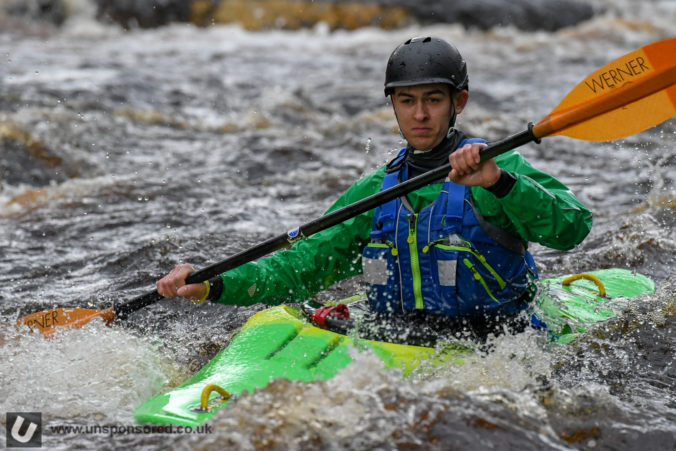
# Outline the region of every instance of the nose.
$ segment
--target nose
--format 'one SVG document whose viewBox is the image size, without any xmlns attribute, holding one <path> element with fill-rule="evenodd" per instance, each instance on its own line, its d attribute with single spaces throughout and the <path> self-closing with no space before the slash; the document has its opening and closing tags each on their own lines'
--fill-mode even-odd
<svg viewBox="0 0 676 451">
<path fill-rule="evenodd" d="M 416 104 L 414 114 L 414 118 L 419 121 L 424 121 L 428 116 L 427 108 L 426 107 L 424 102 L 416 102 Z"/>
</svg>

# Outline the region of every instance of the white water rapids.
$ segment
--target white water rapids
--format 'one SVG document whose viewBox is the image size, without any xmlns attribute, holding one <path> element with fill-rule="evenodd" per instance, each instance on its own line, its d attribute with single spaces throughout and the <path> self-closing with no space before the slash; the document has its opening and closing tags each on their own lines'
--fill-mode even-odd
<svg viewBox="0 0 676 451">
<path fill-rule="evenodd" d="M 608 11 L 580 25 L 555 32 L 524 32 L 510 27 L 471 32 L 458 25 L 328 32 L 322 25 L 308 30 L 248 32 L 237 26 L 194 27 L 187 24 L 127 32 L 94 22 L 88 9 L 76 10 L 63 28 L 39 33 L 17 30 L 0 33 L 0 125 L 12 124 L 60 158 L 60 176 L 48 183 L 0 180 L 0 331 L 0 412 L 43 412 L 43 445 L 49 449 L 142 447 L 148 449 L 402 449 L 673 449 L 676 439 L 676 384 L 674 318 L 676 123 L 673 119 L 656 128 L 617 142 L 597 143 L 556 137 L 520 150 L 535 165 L 562 180 L 594 211 L 594 229 L 582 245 L 567 253 L 532 246 L 542 277 L 609 267 L 629 268 L 655 278 L 658 290 L 578 342 L 564 348 L 549 348 L 537 334 L 528 333 L 496 339 L 494 352 L 472 362 L 404 378 L 371 355 L 355 353 L 355 361 L 331 381 L 306 383 L 279 381 L 217 413 L 207 434 L 58 433 L 52 426 L 133 425 L 133 409 L 146 399 L 185 380 L 226 345 L 232 332 L 261 307 L 194 306 L 180 299 L 158 303 L 135 314 L 129 321 L 109 329 L 98 322 L 48 341 L 16 332 L 11 324 L 22 311 L 61 305 L 102 308 L 152 289 L 155 281 L 181 261 L 203 267 L 319 216 L 356 178 L 390 159 L 402 144 L 382 89 L 385 61 L 394 47 L 413 35 L 436 35 L 453 41 L 466 57 L 470 71 L 470 104 L 459 120 L 459 128 L 491 140 L 503 138 L 544 117 L 584 76 L 629 51 L 676 34 L 676 1 L 594 0 Z M 359 288 L 359 280 L 346 282 L 325 296 L 344 296 Z M 19 165 L 18 152 L 2 156 Z"/>
</svg>

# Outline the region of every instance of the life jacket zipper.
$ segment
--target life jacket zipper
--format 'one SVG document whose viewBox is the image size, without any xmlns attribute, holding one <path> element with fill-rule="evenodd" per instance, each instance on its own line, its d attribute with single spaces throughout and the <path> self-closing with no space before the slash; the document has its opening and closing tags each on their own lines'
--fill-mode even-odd
<svg viewBox="0 0 676 451">
<path fill-rule="evenodd" d="M 418 252 L 417 245 L 417 214 L 408 214 L 409 226 L 409 234 L 407 240 L 409 247 L 413 287 L 415 303 L 415 309 L 424 309 L 424 303 L 422 293 L 422 286 Z"/>
<path fill-rule="evenodd" d="M 463 258 L 463 262 L 467 268 L 471 271 L 474 277 L 484 288 L 492 300 L 499 304 L 500 302 L 492 293 L 486 282 L 472 263 L 468 258 Z"/>
<path fill-rule="evenodd" d="M 392 242 L 388 240 L 383 240 L 385 241 L 371 242 L 367 245 L 369 246 L 379 248 L 386 248 L 390 249 L 392 257 L 393 256 L 398 256 L 398 251 L 397 249 Z"/>
</svg>

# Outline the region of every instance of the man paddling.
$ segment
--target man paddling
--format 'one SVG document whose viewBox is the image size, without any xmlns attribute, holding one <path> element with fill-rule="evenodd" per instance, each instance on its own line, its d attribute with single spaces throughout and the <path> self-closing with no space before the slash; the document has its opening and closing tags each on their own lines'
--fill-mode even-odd
<svg viewBox="0 0 676 451">
<path fill-rule="evenodd" d="M 396 314 L 418 314 L 453 318 L 482 335 L 500 329 L 503 324 L 513 324 L 534 297 L 537 272 L 532 257 L 526 249 L 528 242 L 536 242 L 553 249 L 568 250 L 581 243 L 593 224 L 590 211 L 578 201 L 568 188 L 551 176 L 535 169 L 515 150 L 480 164 L 479 151 L 485 145 L 483 140 L 471 139 L 454 127 L 456 116 L 464 110 L 469 97 L 468 75 L 465 62 L 456 48 L 444 40 L 428 37 L 412 39 L 397 47 L 388 60 L 384 94 L 390 97 L 400 130 L 408 145 L 396 159 L 354 183 L 327 212 L 331 212 L 449 162 L 453 168 L 447 180 L 441 180 L 295 243 L 291 248 L 232 270 L 201 284 L 185 284 L 185 278 L 195 269 L 189 265 L 179 265 L 156 284 L 158 292 L 165 297 L 185 297 L 198 302 L 206 300 L 227 304 L 246 305 L 260 302 L 271 304 L 302 301 L 343 279 L 360 274 L 364 275 L 370 307 L 377 312 Z"/>
</svg>

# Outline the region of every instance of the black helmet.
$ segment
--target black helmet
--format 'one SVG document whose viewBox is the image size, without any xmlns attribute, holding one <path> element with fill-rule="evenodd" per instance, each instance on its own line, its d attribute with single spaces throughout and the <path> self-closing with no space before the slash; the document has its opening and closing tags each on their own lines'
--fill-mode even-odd
<svg viewBox="0 0 676 451">
<path fill-rule="evenodd" d="M 385 95 L 389 96 L 395 87 L 435 83 L 443 83 L 451 85 L 454 89 L 463 90 L 468 90 L 468 77 L 466 63 L 456 48 L 445 40 L 432 37 L 412 38 L 400 45 L 392 53 L 387 64 L 385 82 Z"/>
</svg>

